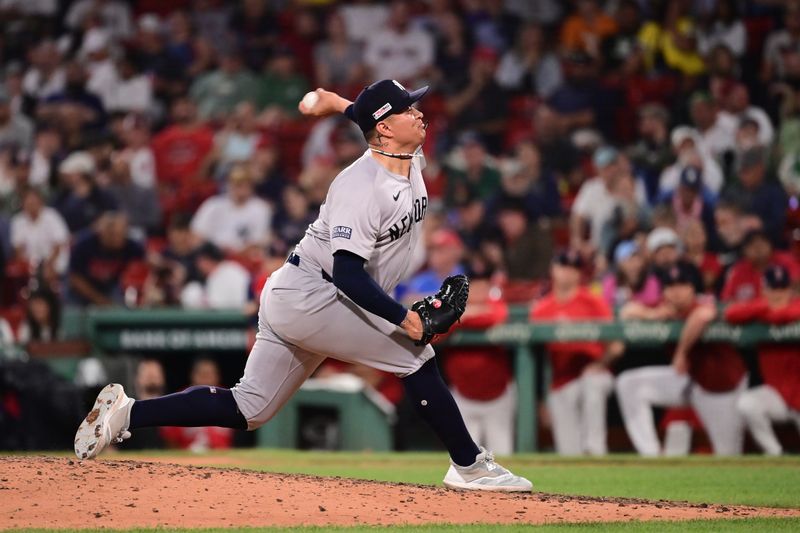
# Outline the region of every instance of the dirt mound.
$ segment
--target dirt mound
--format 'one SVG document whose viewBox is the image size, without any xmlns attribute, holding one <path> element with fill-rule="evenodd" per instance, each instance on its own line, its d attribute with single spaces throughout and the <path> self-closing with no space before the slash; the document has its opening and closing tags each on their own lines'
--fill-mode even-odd
<svg viewBox="0 0 800 533">
<path fill-rule="evenodd" d="M 576 497 L 537 493 L 522 495 L 456 492 L 436 487 L 295 475 L 273 474 L 240 470 L 123 460 L 77 461 L 64 458 L 19 456 L 0 459 L 0 527 L 72 528 L 101 527 L 116 528 L 166 526 L 194 527 L 391 524 L 468 523 L 540 523 L 771 516 L 800 516 L 800 511 L 637 500 Z"/>
</svg>

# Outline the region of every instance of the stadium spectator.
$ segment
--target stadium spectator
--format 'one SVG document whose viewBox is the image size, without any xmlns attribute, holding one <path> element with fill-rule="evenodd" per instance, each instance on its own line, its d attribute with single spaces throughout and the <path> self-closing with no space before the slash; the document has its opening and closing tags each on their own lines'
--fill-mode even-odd
<svg viewBox="0 0 800 533">
<path fill-rule="evenodd" d="M 702 292 L 713 294 L 718 293 L 719 286 L 722 279 L 723 268 L 716 253 L 708 250 L 708 241 L 706 231 L 701 221 L 694 220 L 685 225 L 680 235 L 681 241 L 684 245 L 683 258 L 698 268 L 702 276 Z"/>
<path fill-rule="evenodd" d="M 609 73 L 615 74 L 621 78 L 625 78 L 640 70 L 643 59 L 641 48 L 639 44 L 638 36 L 642 23 L 642 7 L 634 0 L 623 0 L 617 4 L 614 16 L 617 27 L 617 31 L 601 39 L 597 56 L 603 63 L 604 70 Z"/>
<path fill-rule="evenodd" d="M 217 427 L 164 427 L 159 429 L 162 437 L 169 448 L 185 449 L 197 453 L 203 453 L 209 450 L 226 449 L 231 447 L 233 439 L 233 430 L 229 428 Z M 190 374 L 190 386 L 205 385 L 215 387 L 222 386 L 219 368 L 215 360 L 210 358 L 198 358 L 193 362 Z"/>
<path fill-rule="evenodd" d="M 761 82 L 767 82 L 785 79 L 791 69 L 791 64 L 797 61 L 800 50 L 800 2 L 793 0 L 788 0 L 785 5 L 782 19 L 784 28 L 772 30 L 765 41 L 761 66 Z"/>
<path fill-rule="evenodd" d="M 474 131 L 480 134 L 487 149 L 494 154 L 498 154 L 502 150 L 507 116 L 507 96 L 495 80 L 498 57 L 496 51 L 491 48 L 478 46 L 472 50 L 468 71 L 468 77 L 462 84 L 449 88 L 445 94 L 445 111 L 448 117 L 448 133 L 451 139 L 457 139 L 462 132 Z"/>
<path fill-rule="evenodd" d="M 613 388 L 613 377 L 609 371 L 609 364 L 623 353 L 623 347 L 619 342 L 605 343 L 599 342 L 552 342 L 545 345 L 552 369 L 552 381 L 547 399 L 556 450 L 559 455 L 603 455 L 607 454 L 606 429 L 606 408 L 607 398 Z M 602 299 L 592 294 L 581 283 L 581 274 L 584 264 L 580 254 L 576 251 L 568 251 L 557 254 L 551 265 L 552 293 L 535 304 L 530 313 L 531 322 L 552 321 L 611 320 L 613 316 L 611 310 Z"/>
<path fill-rule="evenodd" d="M 788 198 L 786 192 L 776 180 L 768 178 L 768 156 L 764 147 L 754 147 L 742 153 L 736 164 L 738 181 L 728 186 L 723 193 L 722 197 L 741 206 L 747 211 L 759 217 L 768 235 L 775 244 L 782 244 Z"/>
<path fill-rule="evenodd" d="M 111 35 L 123 40 L 132 34 L 132 20 L 130 8 L 126 3 L 118 0 L 79 0 L 72 4 L 67 12 L 65 21 L 67 26 L 76 31 L 84 29 L 95 21 L 99 21 L 100 26 Z"/>
<path fill-rule="evenodd" d="M 689 5 L 679 0 L 670 0 L 660 4 L 653 20 L 646 22 L 642 27 L 639 35 L 640 43 L 643 48 L 645 56 L 645 62 L 649 71 L 661 71 L 667 69 L 672 69 L 688 77 L 701 75 L 705 70 L 705 65 L 702 57 L 698 52 L 695 31 L 695 24 L 688 12 Z"/>
<path fill-rule="evenodd" d="M 172 124 L 166 127 L 153 138 L 152 145 L 156 163 L 156 174 L 161 185 L 188 186 L 191 180 L 199 181 L 206 176 L 201 176 L 202 165 L 213 146 L 213 130 L 197 118 L 197 108 L 190 98 L 179 98 L 173 102 L 171 113 Z"/>
<path fill-rule="evenodd" d="M 497 83 L 504 89 L 516 93 L 532 93 L 544 99 L 548 99 L 561 84 L 563 80 L 561 64 L 555 52 L 548 50 L 545 35 L 545 31 L 541 26 L 534 24 L 527 24 L 519 30 L 514 47 L 506 51 L 502 56 L 495 75 Z"/>
<path fill-rule="evenodd" d="M 57 294 L 48 288 L 43 287 L 32 291 L 26 299 L 25 319 L 19 327 L 17 335 L 17 343 L 24 345 L 32 341 L 43 342 L 50 342 L 59 339 L 61 335 L 61 304 Z"/>
<path fill-rule="evenodd" d="M 449 229 L 440 229 L 433 232 L 427 244 L 427 268 L 418 273 L 408 280 L 405 285 L 405 293 L 403 298 L 407 303 L 412 303 L 426 296 L 437 292 L 443 281 L 446 277 L 464 273 L 464 246 L 457 234 Z"/>
<path fill-rule="evenodd" d="M 661 104 L 646 104 L 639 109 L 638 131 L 639 135 L 638 141 L 628 148 L 627 152 L 634 167 L 643 174 L 648 199 L 651 204 L 655 203 L 658 195 L 660 173 L 664 168 L 672 164 L 675 158 L 670 142 L 669 117 L 668 111 Z"/>
<path fill-rule="evenodd" d="M 190 217 L 179 213 L 171 218 L 167 231 L 167 241 L 166 246 L 160 253 L 153 251 L 148 256 L 150 271 L 144 286 L 143 305 L 179 305 L 181 290 L 186 283 L 201 280 L 196 265 L 198 242 L 197 236 L 193 235 L 190 228 Z"/>
<path fill-rule="evenodd" d="M 709 93 L 702 91 L 698 91 L 691 96 L 689 104 L 690 113 L 693 125 L 699 134 L 705 149 L 720 163 L 735 149 L 735 138 L 738 121 L 732 114 L 722 112 L 719 108 L 718 103 L 714 101 Z"/>
<path fill-rule="evenodd" d="M 646 306 L 655 306 L 661 301 L 660 286 L 655 275 L 648 271 L 646 260 L 638 245 L 634 240 L 620 242 L 615 248 L 613 256 L 613 271 L 606 274 L 602 283 L 603 298 L 610 308 L 618 308 L 631 301 L 636 301 Z"/>
<path fill-rule="evenodd" d="M 475 441 L 501 455 L 513 454 L 514 420 L 517 407 L 516 392 L 508 349 L 502 346 L 459 346 L 444 349 L 443 369 L 468 430 Z M 468 274 L 470 281 L 470 292 L 466 311 L 460 320 L 459 328 L 470 329 L 484 329 L 506 321 L 509 313 L 508 305 L 502 298 L 493 278 L 493 270 L 486 259 L 478 255 L 469 261 Z"/>
<path fill-rule="evenodd" d="M 601 44 L 603 40 L 615 34 L 618 30 L 615 19 L 606 14 L 597 0 L 577 0 L 575 12 L 565 19 L 561 27 L 560 42 L 566 52 L 585 52 L 594 57 L 600 56 Z"/>
<path fill-rule="evenodd" d="M 661 281 L 663 303 L 651 309 L 636 302 L 628 303 L 619 313 L 622 320 L 680 320 L 684 323 L 678 342 L 672 352 L 672 363 L 668 366 L 647 366 L 626 371 L 617 376 L 616 391 L 628 435 L 639 453 L 644 456 L 657 456 L 663 453 L 655 429 L 652 407 L 676 407 L 690 405 L 694 408 L 707 431 L 716 455 L 739 455 L 743 450 L 743 424 L 736 410 L 737 401 L 747 385 L 746 367 L 735 349 L 730 345 L 699 342 L 705 329 L 718 316 L 714 301 L 697 296 L 693 282 L 699 275 L 694 267 L 685 263 L 680 263 L 662 272 Z"/>
<path fill-rule="evenodd" d="M 65 145 L 72 150 L 81 147 L 83 133 L 87 130 L 103 127 L 107 118 L 101 99 L 86 88 L 87 74 L 85 68 L 80 62 L 73 60 L 65 65 L 65 83 L 61 92 L 55 92 L 40 102 L 36 107 L 36 119 L 58 125 L 65 137 Z"/>
<path fill-rule="evenodd" d="M 233 36 L 234 43 L 219 43 L 222 47 L 218 49 L 218 53 L 226 53 L 231 44 L 240 50 L 241 55 L 248 67 L 255 70 L 260 68 L 272 49 L 277 44 L 280 29 L 278 17 L 270 9 L 268 3 L 264 0 L 245 0 L 236 6 L 228 19 L 229 23 L 227 33 Z"/>
<path fill-rule="evenodd" d="M 110 211 L 103 214 L 96 223 L 96 229 L 88 229 L 76 235 L 70 254 L 68 302 L 77 306 L 122 304 L 123 299 L 122 288 L 120 282 L 122 275 L 131 264 L 144 258 L 144 251 L 141 245 L 128 237 L 128 224 L 126 216 L 122 213 Z"/>
<path fill-rule="evenodd" d="M 195 264 L 198 272 L 205 282 L 190 282 L 183 289 L 180 296 L 182 305 L 186 308 L 196 308 L 242 310 L 248 301 L 250 281 L 250 276 L 246 269 L 234 261 L 226 260 L 221 250 L 210 243 L 206 243 L 196 251 Z"/>
<path fill-rule="evenodd" d="M 707 56 L 715 46 L 725 46 L 737 58 L 743 57 L 747 49 L 747 31 L 743 22 L 740 18 L 737 8 L 739 4 L 732 0 L 721 0 L 716 3 L 713 14 L 708 18 L 705 27 L 699 28 L 697 39 L 698 43 L 698 50 L 703 56 Z"/>
<path fill-rule="evenodd" d="M 327 87 L 336 92 L 344 91 L 358 84 L 361 80 L 365 79 L 364 65 L 361 61 L 362 53 L 358 44 L 348 38 L 344 20 L 340 13 L 333 12 L 328 15 L 325 26 L 327 38 L 316 45 L 314 50 L 315 74 L 317 84 L 322 87 Z"/>
<path fill-rule="evenodd" d="M 460 149 L 459 158 L 445 167 L 446 185 L 445 198 L 447 205 L 452 205 L 455 191 L 463 186 L 468 187 L 477 192 L 480 197 L 485 201 L 489 200 L 499 188 L 501 180 L 501 174 L 493 158 L 487 153 L 485 145 L 480 135 L 475 132 L 468 131 L 460 135 L 458 145 Z"/>
<path fill-rule="evenodd" d="M 29 151 L 33 145 L 34 127 L 30 120 L 25 115 L 18 113 L 12 113 L 11 104 L 11 98 L 6 88 L 0 83 L 0 145 L 9 146 L 14 146 L 25 152 Z"/>
<path fill-rule="evenodd" d="M 283 189 L 282 199 L 276 211 L 272 222 L 274 237 L 271 247 L 285 256 L 293 246 L 302 239 L 307 228 L 318 217 L 318 209 L 312 208 L 309 199 L 301 188 L 294 184 L 289 184 Z"/>
<path fill-rule="evenodd" d="M 549 260 L 552 255 L 554 247 L 553 238 L 548 223 L 529 223 L 525 203 L 519 199 L 507 198 L 497 206 L 497 225 L 501 236 L 502 264 L 501 270 L 506 274 L 509 280 L 543 280 L 548 276 Z"/>
<path fill-rule="evenodd" d="M 256 108 L 253 103 L 245 101 L 237 104 L 232 114 L 225 122 L 225 126 L 214 135 L 214 149 L 207 164 L 215 164 L 214 174 L 217 179 L 224 179 L 234 164 L 246 163 L 252 159 L 258 146 L 264 142 L 264 137 L 258 129 Z"/>
<path fill-rule="evenodd" d="M 766 112 L 760 107 L 751 105 L 749 92 L 746 85 L 742 83 L 736 83 L 731 85 L 728 91 L 724 96 L 724 105 L 726 114 L 741 122 L 745 120 L 753 120 L 757 125 L 758 139 L 758 144 L 765 146 L 769 146 L 774 142 L 775 130 L 771 120 Z"/>
<path fill-rule="evenodd" d="M 129 114 L 120 123 L 121 130 L 119 136 L 124 145 L 121 155 L 128 161 L 129 171 L 132 182 L 141 188 L 152 189 L 156 188 L 157 181 L 155 155 L 150 145 L 151 139 L 149 122 L 137 115 Z"/>
<path fill-rule="evenodd" d="M 538 220 L 542 218 L 556 218 L 562 214 L 560 198 L 555 177 L 551 171 L 543 169 L 539 149 L 531 139 L 525 139 L 516 144 L 513 159 L 509 158 L 502 178 L 500 190 L 491 199 L 490 205 L 496 203 L 506 197 L 519 198 L 524 201 L 530 220 Z"/>
<path fill-rule="evenodd" d="M 800 368 L 796 354 L 798 349 L 797 343 L 762 343 L 758 348 L 758 363 L 764 383 L 742 393 L 737 406 L 751 434 L 766 455 L 780 455 L 783 449 L 772 428 L 772 421 L 781 422 L 793 421 L 800 431 Z M 781 265 L 771 265 L 765 269 L 763 278 L 764 282 L 763 296 L 751 301 L 732 304 L 725 309 L 725 320 L 734 324 L 757 322 L 779 325 L 800 321 L 800 299 L 793 293 L 789 271 Z"/>
<path fill-rule="evenodd" d="M 58 130 L 52 126 L 43 125 L 38 128 L 35 137 L 34 146 L 30 156 L 30 171 L 27 178 L 28 185 L 39 188 L 44 191 L 50 192 L 56 187 L 58 176 L 57 170 L 62 148 L 62 139 Z"/>
<path fill-rule="evenodd" d="M 433 79 L 443 93 L 452 94 L 458 89 L 469 84 L 472 42 L 471 36 L 465 26 L 465 21 L 454 12 L 448 10 L 443 13 L 438 27 L 436 43 L 435 64 L 432 74 Z"/>
<path fill-rule="evenodd" d="M 226 193 L 209 198 L 200 206 L 192 220 L 192 231 L 202 238 L 227 251 L 238 252 L 252 246 L 263 246 L 269 241 L 272 212 L 268 204 L 254 195 L 254 184 L 248 168 L 243 165 L 235 165 L 229 172 L 227 178 L 228 189 Z"/>
<path fill-rule="evenodd" d="M 61 215 L 73 234 L 91 226 L 103 213 L 117 209 L 117 203 L 113 196 L 104 188 L 95 183 L 96 164 L 90 153 L 81 151 L 70 154 L 59 166 L 63 188 L 54 201 L 54 205 Z"/>
<path fill-rule="evenodd" d="M 490 222 L 487 220 L 485 204 L 473 188 L 464 185 L 455 189 L 453 198 L 454 208 L 451 212 L 452 226 L 458 233 L 466 248 L 471 251 L 477 250 L 480 246 L 481 241 L 485 239 L 491 232 Z"/>
<path fill-rule="evenodd" d="M 791 284 L 796 284 L 800 279 L 800 266 L 790 253 L 774 250 L 769 234 L 763 229 L 755 229 L 748 232 L 744 237 L 741 244 L 742 258 L 734 264 L 727 273 L 721 296 L 722 300 L 728 302 L 742 302 L 754 300 L 761 296 L 765 269 L 770 265 L 776 264 L 782 266 L 788 272 Z"/>
<path fill-rule="evenodd" d="M 190 91 L 191 98 L 196 102 L 198 115 L 203 120 L 223 120 L 225 116 L 232 112 L 238 103 L 244 101 L 253 101 L 255 97 L 256 81 L 253 75 L 243 67 L 241 56 L 238 51 L 232 50 L 221 53 L 220 59 L 218 68 L 197 78 L 192 84 Z"/>
<path fill-rule="evenodd" d="M 279 47 L 274 50 L 270 59 L 267 63 L 265 70 L 258 81 L 255 100 L 262 111 L 259 121 L 266 126 L 272 126 L 286 120 L 290 120 L 298 116 L 297 104 L 308 90 L 309 86 L 309 81 L 303 74 L 297 71 L 296 59 L 293 51 L 287 47 Z"/>
<path fill-rule="evenodd" d="M 45 200 L 40 190 L 30 187 L 23 192 L 22 201 L 22 210 L 11 219 L 10 232 L 10 240 L 15 252 L 15 259 L 27 262 L 32 272 L 39 271 L 44 278 L 52 283 L 58 282 L 57 278 L 65 273 L 69 260 L 69 245 L 70 235 L 66 223 L 56 210 L 45 205 Z"/>
<path fill-rule="evenodd" d="M 680 232 L 684 230 L 686 226 L 696 221 L 702 223 L 706 231 L 713 231 L 714 225 L 714 208 L 712 203 L 709 199 L 710 194 L 704 188 L 702 169 L 694 166 L 686 166 L 681 171 L 678 186 L 672 191 L 663 194 L 660 201 L 668 206 L 674 215 L 676 222 L 676 229 Z"/>
<path fill-rule="evenodd" d="M 61 53 L 53 40 L 48 39 L 41 42 L 31 50 L 30 66 L 25 72 L 22 83 L 24 92 L 27 97 L 36 100 L 44 100 L 51 96 L 62 92 L 66 83 L 66 76 Z"/>
<path fill-rule="evenodd" d="M 137 400 L 145 400 L 163 396 L 166 392 L 166 379 L 164 369 L 161 363 L 155 359 L 142 359 L 137 363 L 134 375 L 134 382 L 133 391 Z M 135 450 L 164 448 L 165 444 L 160 434 L 159 428 L 142 428 L 125 441 L 125 448 Z"/>
<path fill-rule="evenodd" d="M 370 70 L 370 79 L 395 79 L 412 84 L 427 74 L 434 61 L 434 41 L 428 33 L 414 28 L 410 25 L 409 7 L 404 1 L 394 0 L 390 6 L 390 12 L 384 27 L 371 31 L 366 38 L 363 61 Z"/>
<path fill-rule="evenodd" d="M 132 234 L 140 240 L 159 231 L 161 222 L 161 213 L 160 202 L 156 190 L 151 187 L 144 187 L 133 181 L 131 170 L 132 166 L 130 152 L 116 152 L 112 154 L 109 172 L 110 182 L 107 191 L 114 199 L 118 209 L 127 215 Z"/>
<path fill-rule="evenodd" d="M 674 190 L 679 183 L 681 173 L 685 167 L 692 166 L 702 169 L 703 183 L 714 197 L 719 194 L 724 184 L 724 177 L 721 167 L 706 149 L 698 131 L 688 126 L 678 126 L 671 131 L 671 143 L 677 160 L 671 165 L 662 170 L 659 180 L 659 194 L 665 194 Z"/>
</svg>

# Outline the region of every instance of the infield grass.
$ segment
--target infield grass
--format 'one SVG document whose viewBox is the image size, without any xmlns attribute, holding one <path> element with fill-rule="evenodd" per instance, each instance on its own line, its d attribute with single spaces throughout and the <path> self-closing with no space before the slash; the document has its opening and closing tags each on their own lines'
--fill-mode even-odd
<svg viewBox="0 0 800 533">
<path fill-rule="evenodd" d="M 631 455 L 617 455 L 596 459 L 567 459 L 549 454 L 522 454 L 497 460 L 518 474 L 530 478 L 537 491 L 562 494 L 637 498 L 792 508 L 800 508 L 800 457 L 794 456 L 774 458 L 751 456 L 736 458 L 719 458 L 698 456 L 676 459 L 644 459 Z M 262 471 L 348 477 L 373 480 L 440 485 L 448 463 L 446 453 L 377 453 L 311 452 L 253 449 L 221 452 L 198 456 L 198 464 L 213 464 L 213 458 L 219 458 L 221 465 Z M 180 456 L 184 462 L 193 455 L 184 453 L 150 452 L 145 454 L 133 453 L 119 453 L 118 458 L 135 458 Z"/>
</svg>

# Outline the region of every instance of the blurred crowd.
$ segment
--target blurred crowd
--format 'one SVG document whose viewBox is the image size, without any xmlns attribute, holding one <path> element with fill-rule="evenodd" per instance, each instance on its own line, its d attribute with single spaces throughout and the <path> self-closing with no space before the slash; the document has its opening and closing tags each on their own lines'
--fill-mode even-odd
<svg viewBox="0 0 800 533">
<path fill-rule="evenodd" d="M 396 296 L 406 302 L 435 291 L 446 275 L 467 271 L 475 280 L 475 316 L 463 326 L 483 328 L 507 319 L 509 303 L 531 305 L 531 319 L 610 318 L 686 321 L 697 310 L 698 331 L 717 318 L 715 302 L 771 309 L 789 305 L 769 291 L 793 291 L 800 277 L 800 1 L 741 0 L 609 0 L 420 0 L 404 2 L 268 0 L 76 0 L 0 1 L 0 269 L 1 338 L 21 342 L 58 338 L 61 306 L 112 305 L 231 309 L 250 308 L 267 276 L 280 266 L 316 215 L 332 179 L 367 148 L 359 129 L 341 116 L 312 122 L 298 113 L 297 104 L 307 90 L 320 86 L 352 99 L 371 81 L 393 77 L 409 87 L 432 85 L 421 107 L 428 122 L 425 177 L 430 197 L 425 240 Z M 587 424 L 601 415 L 595 411 L 616 385 L 608 371 L 623 350 L 620 345 L 581 344 L 548 347 L 554 370 L 550 409 L 560 421 L 585 408 Z M 481 350 L 460 349 L 444 363 L 462 406 L 473 400 L 513 414 L 514 395 L 510 361 Z M 659 375 L 616 381 L 629 435 L 643 454 L 659 449 L 635 400 L 652 384 L 670 381 Z M 605 428 L 583 428 L 576 422 L 553 430 L 565 453 L 604 453 Z M 736 394 L 729 407 L 736 411 L 746 370 L 729 349 L 719 349 L 729 373 L 726 383 L 701 384 L 701 389 Z M 491 433 L 498 416 L 475 414 L 472 431 Z M 787 320 L 784 315 L 736 315 L 731 320 Z M 657 400 L 668 405 L 687 403 L 682 393 Z M 688 373 L 678 356 L 672 365 L 681 379 Z M 677 346 L 686 359 L 697 339 Z M 474 375 L 495 377 L 475 388 Z M 796 411 L 800 402 L 778 395 Z M 697 425 L 696 415 L 675 418 Z"/>
</svg>

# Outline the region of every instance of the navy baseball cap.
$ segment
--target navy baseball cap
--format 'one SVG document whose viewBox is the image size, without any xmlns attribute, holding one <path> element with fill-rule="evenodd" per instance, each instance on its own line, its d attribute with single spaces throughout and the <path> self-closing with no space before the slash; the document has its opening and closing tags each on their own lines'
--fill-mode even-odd
<svg viewBox="0 0 800 533">
<path fill-rule="evenodd" d="M 387 79 L 376 82 L 362 90 L 353 103 L 345 111 L 346 116 L 357 124 L 364 134 L 370 131 L 381 121 L 393 114 L 401 113 L 424 96 L 429 91 L 429 86 L 425 86 L 419 89 L 410 92 L 396 80 Z"/>
<path fill-rule="evenodd" d="M 763 276 L 767 286 L 772 289 L 783 289 L 787 288 L 791 285 L 791 281 L 788 269 L 782 265 L 772 264 L 765 269 Z"/>
<path fill-rule="evenodd" d="M 696 191 L 701 189 L 703 182 L 702 171 L 700 168 L 693 166 L 687 166 L 681 171 L 680 178 L 680 184 Z"/>
<path fill-rule="evenodd" d="M 696 281 L 700 276 L 698 269 L 692 264 L 684 262 L 678 262 L 678 263 L 660 270 L 658 274 L 659 280 L 663 287 L 679 284 L 690 284 L 694 286 Z"/>
<path fill-rule="evenodd" d="M 584 262 L 579 252 L 572 250 L 563 250 L 555 255 L 553 259 L 553 263 L 563 266 L 566 266 L 578 269 L 582 269 L 584 266 Z"/>
</svg>

